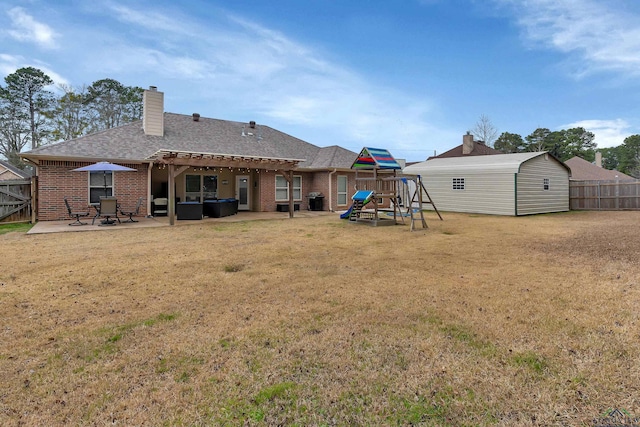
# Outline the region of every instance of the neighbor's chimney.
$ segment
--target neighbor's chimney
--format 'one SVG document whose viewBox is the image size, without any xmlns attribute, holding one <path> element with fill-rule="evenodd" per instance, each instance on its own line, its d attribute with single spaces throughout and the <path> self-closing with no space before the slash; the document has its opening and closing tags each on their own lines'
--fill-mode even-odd
<svg viewBox="0 0 640 427">
<path fill-rule="evenodd" d="M 198 113 L 194 113 L 192 114 L 193 120 L 194 121 L 198 122 L 200 118 L 200 114 Z"/>
<path fill-rule="evenodd" d="M 250 121 L 249 124 L 250 128 L 255 129 L 256 126 L 256 122 L 254 121 Z"/>
<path fill-rule="evenodd" d="M 468 132 L 467 134 L 463 135 L 463 141 L 462 154 L 465 155 L 470 155 L 474 148 L 474 139 L 473 135 Z"/>
<path fill-rule="evenodd" d="M 598 152 L 595 153 L 595 165 L 601 168 L 602 168 L 602 153 L 598 151 Z"/>
<path fill-rule="evenodd" d="M 157 87 L 151 85 L 148 90 L 144 90 L 143 95 L 143 128 L 145 135 L 163 136 L 164 124 L 164 93 L 157 91 Z"/>
</svg>

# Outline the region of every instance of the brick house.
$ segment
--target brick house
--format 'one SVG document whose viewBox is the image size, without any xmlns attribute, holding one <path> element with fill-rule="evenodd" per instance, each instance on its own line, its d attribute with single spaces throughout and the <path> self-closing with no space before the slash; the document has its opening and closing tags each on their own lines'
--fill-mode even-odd
<svg viewBox="0 0 640 427">
<path fill-rule="evenodd" d="M 576 156 L 564 162 L 571 170 L 571 181 L 585 181 L 594 180 L 592 181 L 618 180 L 622 181 L 629 180 L 634 180 L 634 178 L 616 170 L 610 170 L 602 168 L 602 161 L 601 152 L 596 152 L 596 162 L 594 164 L 585 160 L 580 157 Z"/>
<path fill-rule="evenodd" d="M 475 140 L 473 134 L 468 133 L 463 136 L 463 143 L 439 155 L 429 157 L 427 160 L 435 158 L 441 158 L 462 157 L 475 156 L 492 155 L 505 154 L 500 151 L 488 146 L 482 141 Z"/>
<path fill-rule="evenodd" d="M 17 180 L 27 180 L 31 178 L 30 174 L 14 166 L 8 162 L 0 160 L 0 181 Z"/>
<path fill-rule="evenodd" d="M 319 147 L 254 121 L 245 123 L 164 112 L 164 94 L 152 86 L 143 94 L 143 117 L 140 121 L 25 152 L 20 156 L 37 171 L 37 220 L 58 220 L 67 218 L 64 197 L 77 207 L 98 203 L 101 195 L 116 196 L 121 206 L 134 206 L 140 197 L 145 198 L 140 214 L 151 214 L 154 198 L 169 198 L 169 215 L 173 224 L 174 204 L 179 201 L 198 201 L 210 198 L 237 198 L 240 210 L 264 212 L 288 209 L 292 217 L 294 208 L 306 209 L 310 207 L 309 193 L 322 193 L 322 210 L 347 210 L 355 183 L 355 172 L 350 168 L 358 153 L 337 146 Z M 134 172 L 78 172 L 72 170 L 100 161 L 105 161 L 133 168 Z"/>
</svg>

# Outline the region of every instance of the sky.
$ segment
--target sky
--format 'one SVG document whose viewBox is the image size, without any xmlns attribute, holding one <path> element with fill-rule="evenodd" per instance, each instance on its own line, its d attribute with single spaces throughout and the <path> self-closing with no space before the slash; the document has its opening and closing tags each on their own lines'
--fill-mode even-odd
<svg viewBox="0 0 640 427">
<path fill-rule="evenodd" d="M 0 6 L 0 79 L 27 65 L 41 69 L 59 85 L 83 86 L 104 78 L 112 78 L 128 86 L 155 87 L 164 93 L 167 112 L 246 122 L 256 121 L 321 147 L 336 145 L 358 152 L 364 147 L 386 148 L 397 158 L 418 161 L 461 144 L 463 134 L 473 129 L 482 115 L 488 117 L 498 132 L 518 133 L 524 138 L 539 127 L 555 130 L 582 127 L 594 133 L 598 147 L 620 146 L 628 135 L 640 134 L 640 0 L 628 0 L 191 0 L 185 3 L 168 0 L 77 1 L 71 0 L 4 0 Z"/>
</svg>

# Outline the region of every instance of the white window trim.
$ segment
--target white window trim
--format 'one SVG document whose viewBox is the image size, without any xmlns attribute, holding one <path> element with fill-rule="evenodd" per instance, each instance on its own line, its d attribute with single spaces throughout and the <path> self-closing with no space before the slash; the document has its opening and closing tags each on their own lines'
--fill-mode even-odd
<svg viewBox="0 0 640 427">
<path fill-rule="evenodd" d="M 549 191 L 551 186 L 550 183 L 550 178 L 543 178 L 543 190 L 545 191 Z"/>
<path fill-rule="evenodd" d="M 455 191 L 464 191 L 466 187 L 465 178 L 463 177 L 458 177 L 456 178 L 452 178 L 452 190 Z"/>
<path fill-rule="evenodd" d="M 104 190 L 105 186 L 104 185 L 104 175 L 110 175 L 111 179 L 110 178 L 111 184 L 106 186 L 107 189 L 111 189 L 111 197 L 114 197 L 115 195 L 114 175 L 112 171 L 102 172 L 104 171 L 88 171 L 88 198 L 90 201 L 90 203 L 99 203 L 99 199 L 96 201 L 91 201 L 91 189 L 97 189 Z M 101 183 L 100 185 L 91 185 L 91 175 L 95 173 L 97 177 L 99 173 Z"/>
<path fill-rule="evenodd" d="M 288 182 L 283 175 L 276 175 L 274 186 L 275 186 L 275 198 L 276 202 L 282 202 L 289 201 L 289 195 L 290 187 Z M 300 183 L 299 187 L 293 186 L 294 196 L 295 194 L 295 190 L 299 190 L 300 195 L 298 198 L 294 197 L 293 200 L 296 201 L 302 201 L 302 175 L 293 175 L 293 182 L 295 185 L 296 179 L 299 179 L 299 183 Z M 278 177 L 282 178 L 286 184 L 286 198 L 278 198 L 278 190 L 285 190 L 285 187 L 278 187 Z"/>
<path fill-rule="evenodd" d="M 338 175 L 337 178 L 337 205 L 340 206 L 344 206 L 348 205 L 349 200 L 348 199 L 348 176 L 344 175 Z M 339 181 L 344 178 L 344 184 L 345 190 L 340 192 L 339 187 L 340 189 Z M 343 196 L 344 198 L 344 203 L 340 203 L 340 197 Z"/>
<path fill-rule="evenodd" d="M 188 174 L 185 174 L 184 183 L 184 189 L 185 201 L 189 201 L 186 199 L 189 197 L 197 197 L 202 202 L 206 197 L 204 189 L 204 185 L 205 177 L 215 177 L 217 186 L 218 175 L 209 173 L 203 174 L 192 173 Z M 199 176 L 199 191 L 187 191 L 187 176 Z M 215 195 L 211 197 L 217 197 L 218 193 L 218 189 L 216 186 Z"/>
</svg>

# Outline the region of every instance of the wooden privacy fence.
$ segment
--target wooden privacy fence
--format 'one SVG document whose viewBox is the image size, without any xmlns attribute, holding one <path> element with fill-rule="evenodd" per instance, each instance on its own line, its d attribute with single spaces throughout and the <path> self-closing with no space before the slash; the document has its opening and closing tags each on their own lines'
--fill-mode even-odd
<svg viewBox="0 0 640 427">
<path fill-rule="evenodd" d="M 575 210 L 640 210 L 640 180 L 628 181 L 619 181 L 615 180 L 607 181 L 603 180 L 597 181 L 570 181 L 570 209 Z"/>
<path fill-rule="evenodd" d="M 19 222 L 26 222 L 31 221 L 31 203 L 32 199 L 31 194 L 31 180 L 2 180 L 0 183 L 0 223 Z"/>
</svg>

